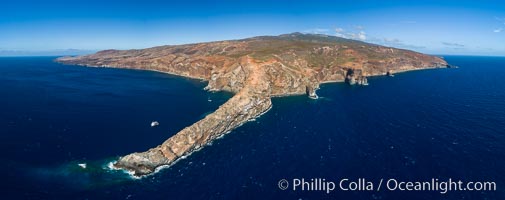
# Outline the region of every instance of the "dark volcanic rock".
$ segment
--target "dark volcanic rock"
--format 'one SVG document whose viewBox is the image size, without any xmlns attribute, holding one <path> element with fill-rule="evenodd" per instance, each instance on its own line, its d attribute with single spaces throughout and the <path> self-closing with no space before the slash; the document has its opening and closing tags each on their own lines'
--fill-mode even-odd
<svg viewBox="0 0 505 200">
<path fill-rule="evenodd" d="M 363 75 L 362 70 L 358 69 L 348 69 L 346 74 L 346 78 L 345 80 L 348 84 L 353 85 L 368 85 L 368 81 L 366 77 Z"/>
</svg>

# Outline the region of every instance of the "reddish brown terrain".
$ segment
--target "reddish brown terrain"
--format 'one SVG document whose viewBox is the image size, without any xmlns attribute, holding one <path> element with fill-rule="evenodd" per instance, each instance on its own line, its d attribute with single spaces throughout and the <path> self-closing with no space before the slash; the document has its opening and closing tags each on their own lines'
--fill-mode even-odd
<svg viewBox="0 0 505 200">
<path fill-rule="evenodd" d="M 207 91 L 230 91 L 236 95 L 211 114 L 180 131 L 160 145 L 145 152 L 135 153 L 121 157 L 113 166 L 130 171 L 137 176 L 149 174 L 159 167 L 169 165 L 186 155 L 204 146 L 214 139 L 220 137 L 249 120 L 257 117 L 272 107 L 270 97 L 306 94 L 313 98 L 317 98 L 316 91 L 321 83 L 346 81 L 350 84 L 367 85 L 367 76 L 383 75 L 412 70 L 449 67 L 446 61 L 440 58 L 411 51 L 381 46 L 332 36 L 294 33 L 278 36 L 264 36 L 245 39 L 182 45 L 156 47 L 138 50 L 105 50 L 92 55 L 73 57 L 62 57 L 56 61 L 64 63 L 100 67 L 154 70 L 208 81 Z"/>
</svg>

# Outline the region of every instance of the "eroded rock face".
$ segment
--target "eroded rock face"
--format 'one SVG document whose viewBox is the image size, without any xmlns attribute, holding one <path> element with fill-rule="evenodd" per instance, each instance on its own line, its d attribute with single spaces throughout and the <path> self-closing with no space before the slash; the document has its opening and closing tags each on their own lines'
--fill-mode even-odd
<svg viewBox="0 0 505 200">
<path fill-rule="evenodd" d="M 139 50 L 108 50 L 85 56 L 57 58 L 58 62 L 88 66 L 154 70 L 208 81 L 207 91 L 230 91 L 236 93 L 233 97 L 211 114 L 190 126 L 183 129 L 160 145 L 145 152 L 135 153 L 121 157 L 113 166 L 130 171 L 137 176 L 147 175 L 155 171 L 158 167 L 172 164 L 179 159 L 206 145 L 211 141 L 229 132 L 249 120 L 259 116 L 271 107 L 271 96 L 280 96 L 306 94 L 312 98 L 317 98 L 316 91 L 321 83 L 346 81 L 350 84 L 368 85 L 366 77 L 419 69 L 449 67 L 443 59 L 410 51 L 386 47 L 330 36 L 294 33 L 280 36 L 265 36 L 246 39 L 173 46 L 163 46 Z"/>
</svg>

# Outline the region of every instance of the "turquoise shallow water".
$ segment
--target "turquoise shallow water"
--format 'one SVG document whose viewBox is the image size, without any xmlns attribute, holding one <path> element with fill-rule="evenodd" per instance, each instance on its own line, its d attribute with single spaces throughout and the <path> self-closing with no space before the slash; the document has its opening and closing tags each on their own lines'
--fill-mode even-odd
<svg viewBox="0 0 505 200">
<path fill-rule="evenodd" d="M 214 110 L 232 96 L 226 93 L 208 93 L 202 90 L 206 83 L 154 72 L 69 66 L 54 63 L 50 57 L 16 58 L 0 58 L 0 125 L 2 189 L 3 196 L 8 199 L 326 199 L 504 199 L 505 192 L 502 188 L 505 183 L 505 79 L 505 58 L 491 57 L 466 57 L 448 56 L 447 61 L 461 68 L 417 71 L 398 74 L 394 77 L 372 77 L 368 87 L 353 87 L 340 83 L 324 84 L 318 92 L 320 99 L 312 100 L 304 96 L 274 98 L 272 109 L 255 121 L 246 124 L 171 167 L 145 179 L 133 180 L 121 172 L 108 170 L 106 165 L 118 156 L 152 147 Z M 498 191 L 460 191 L 443 194 L 436 192 L 364 191 L 335 191 L 329 194 L 323 192 L 280 190 L 276 184 L 282 178 L 324 178 L 337 181 L 343 178 L 355 179 L 362 178 L 375 182 L 383 178 L 416 181 L 451 178 L 466 181 L 495 181 Z M 150 121 L 158 120 L 161 126 L 150 128 Z M 88 163 L 86 169 L 79 168 L 78 163 Z"/>
</svg>

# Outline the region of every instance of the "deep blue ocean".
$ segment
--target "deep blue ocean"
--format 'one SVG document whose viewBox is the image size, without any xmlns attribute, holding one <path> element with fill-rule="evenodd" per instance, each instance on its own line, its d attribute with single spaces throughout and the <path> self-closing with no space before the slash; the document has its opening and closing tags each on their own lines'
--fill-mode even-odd
<svg viewBox="0 0 505 200">
<path fill-rule="evenodd" d="M 416 71 L 398 74 L 394 77 L 371 77 L 367 87 L 349 86 L 343 83 L 324 84 L 317 92 L 321 99 L 312 100 L 305 96 L 274 98 L 272 109 L 255 121 L 249 122 L 199 151 L 152 176 L 135 180 L 122 172 L 108 170 L 107 164 L 122 155 L 137 151 L 143 151 L 160 144 L 166 139 L 214 110 L 233 95 L 228 93 L 210 93 L 203 90 L 207 83 L 161 73 L 145 71 L 74 66 L 54 63 L 55 57 L 32 57 L 0 58 L 0 199 L 276 199 L 505 199 L 505 57 L 472 57 L 446 56 L 446 61 L 460 68 Z M 324 178 L 338 183 L 343 178 L 354 180 L 364 178 L 377 184 L 379 180 L 392 178 L 405 181 L 428 181 L 433 178 L 469 181 L 494 181 L 497 187 L 497 191 L 450 191 L 445 194 L 435 191 L 334 191 L 329 194 L 323 191 L 280 190 L 278 180 L 294 178 Z M 150 127 L 151 121 L 159 121 L 160 126 Z M 79 168 L 78 163 L 87 163 L 87 169 Z"/>
</svg>

